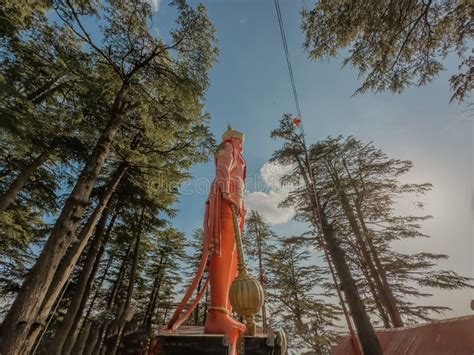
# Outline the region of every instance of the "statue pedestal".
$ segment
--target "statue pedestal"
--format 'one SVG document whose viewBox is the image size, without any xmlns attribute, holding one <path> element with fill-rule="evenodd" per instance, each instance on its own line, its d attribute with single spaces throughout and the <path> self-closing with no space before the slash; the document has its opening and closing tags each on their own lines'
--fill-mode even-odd
<svg viewBox="0 0 474 355">
<path fill-rule="evenodd" d="M 204 334 L 202 327 L 183 326 L 175 333 L 171 333 L 164 330 L 159 332 L 157 336 L 151 341 L 149 355 L 226 355 L 230 353 L 227 338 L 223 335 Z M 272 332 L 270 335 L 257 332 L 257 336 L 244 336 L 244 349 L 238 349 L 239 355 L 285 355 Z"/>
</svg>

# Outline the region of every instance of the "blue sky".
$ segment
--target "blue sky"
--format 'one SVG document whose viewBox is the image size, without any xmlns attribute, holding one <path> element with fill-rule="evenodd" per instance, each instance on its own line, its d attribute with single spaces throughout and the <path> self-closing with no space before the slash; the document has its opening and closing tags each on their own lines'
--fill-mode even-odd
<svg viewBox="0 0 474 355">
<path fill-rule="evenodd" d="M 391 157 L 413 160 L 414 170 L 406 177 L 407 181 L 433 183 L 435 189 L 424 199 L 426 213 L 433 215 L 434 219 L 425 223 L 423 229 L 431 238 L 400 243 L 394 247 L 403 252 L 429 251 L 449 254 L 450 260 L 440 266 L 468 276 L 474 276 L 473 255 L 473 210 L 471 205 L 473 176 L 472 121 L 464 112 L 467 107 L 449 103 L 450 93 L 447 79 L 457 68 L 456 58 L 449 58 L 446 64 L 447 70 L 429 86 L 409 89 L 400 95 L 367 93 L 352 98 L 352 93 L 362 84 L 352 68 L 341 68 L 342 57 L 325 61 L 310 61 L 302 47 L 303 35 L 300 29 L 301 20 L 300 11 L 306 2 L 281 0 L 281 8 L 308 141 L 312 142 L 330 135 L 352 135 L 365 142 L 371 141 Z M 279 145 L 268 136 L 284 112 L 294 113 L 295 109 L 274 7 L 272 0 L 245 1 L 229 0 L 204 1 L 216 30 L 221 54 L 218 62 L 211 72 L 211 85 L 206 96 L 206 110 L 212 117 L 211 127 L 216 137 L 220 137 L 228 122 L 246 134 L 245 157 L 247 161 L 249 178 L 258 179 L 263 192 L 258 194 L 254 183 L 250 184 L 247 199 L 253 207 L 274 213 L 277 221 L 284 221 L 290 214 L 277 211 L 276 203 L 279 192 L 274 183 L 264 184 L 269 171 L 260 174 L 261 169 Z M 202 225 L 204 203 L 207 195 L 198 191 L 206 180 L 212 179 L 214 168 L 212 162 L 192 168 L 195 179 L 177 207 L 180 211 L 173 224 L 190 235 L 192 230 Z M 453 312 L 447 313 L 446 317 L 470 314 L 469 301 L 473 296 L 473 291 L 435 292 L 435 296 L 429 302 L 453 307 Z M 159 7 L 154 19 L 155 32 L 165 37 L 174 19 L 174 11 L 163 2 Z M 303 232 L 305 226 L 289 221 L 273 225 L 274 229 L 281 235 Z M 399 205 L 400 211 L 409 213 L 412 207 L 406 202 Z"/>
</svg>

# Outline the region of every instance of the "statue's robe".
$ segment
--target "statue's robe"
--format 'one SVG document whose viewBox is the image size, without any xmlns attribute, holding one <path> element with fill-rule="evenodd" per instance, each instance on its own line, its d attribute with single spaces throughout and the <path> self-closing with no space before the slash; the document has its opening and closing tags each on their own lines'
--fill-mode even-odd
<svg viewBox="0 0 474 355">
<path fill-rule="evenodd" d="M 240 218 L 240 227 L 243 228 L 245 217 L 245 211 L 243 199 L 246 175 L 246 163 L 242 155 L 234 147 L 231 141 L 225 141 L 220 146 L 215 156 L 216 176 L 211 185 L 209 197 L 206 203 L 206 209 L 204 223 L 204 232 L 210 253 L 220 255 L 220 248 L 221 238 L 226 237 L 233 237 L 233 233 L 229 236 L 223 236 L 221 225 L 222 218 L 232 218 L 232 214 L 229 204 L 222 199 L 222 193 L 228 193 L 230 198 L 237 203 L 240 208 L 241 213 Z"/>
</svg>

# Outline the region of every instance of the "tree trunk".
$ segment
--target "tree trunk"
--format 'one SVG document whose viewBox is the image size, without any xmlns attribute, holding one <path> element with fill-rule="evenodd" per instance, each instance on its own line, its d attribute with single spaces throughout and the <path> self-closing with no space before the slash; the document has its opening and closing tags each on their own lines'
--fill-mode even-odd
<svg viewBox="0 0 474 355">
<path fill-rule="evenodd" d="M 126 253 L 123 259 L 116 279 L 112 288 L 112 290 L 107 301 L 107 307 L 103 314 L 107 315 L 111 313 L 117 297 L 118 291 L 123 280 L 127 267 L 128 260 L 131 253 L 131 243 L 127 249 Z M 91 354 L 99 354 L 102 347 L 102 343 L 105 335 L 110 324 L 104 321 L 102 324 L 94 325 L 91 329 L 91 335 L 93 329 L 94 333 L 89 342 L 89 339 L 87 348 L 90 349 Z"/>
<path fill-rule="evenodd" d="M 356 196 L 354 204 L 357 217 L 363 232 L 378 271 L 382 283 L 381 287 L 384 293 L 386 299 L 387 305 L 394 327 L 403 327 L 404 323 L 398 308 L 398 302 L 394 295 L 390 285 L 388 282 L 385 270 L 380 261 L 377 250 L 373 243 L 372 237 L 365 223 L 364 216 L 361 207 L 361 202 L 364 196 L 359 189 L 354 178 L 353 178 L 347 165 L 346 160 L 342 156 L 342 163 L 346 172 L 352 187 Z M 363 182 L 361 176 L 361 181 Z"/>
<path fill-rule="evenodd" d="M 116 170 L 109 184 L 109 188 L 102 194 L 96 207 L 78 236 L 78 241 L 72 245 L 58 267 L 49 286 L 47 294 L 36 319 L 35 326 L 28 335 L 28 339 L 22 347 L 24 352 L 29 353 L 32 345 L 43 328 L 49 315 L 51 310 L 55 303 L 62 289 L 69 278 L 72 271 L 92 234 L 94 229 L 126 171 L 128 167 L 127 163 L 122 163 Z"/>
<path fill-rule="evenodd" d="M 99 282 L 95 289 L 94 295 L 91 300 L 87 311 L 84 317 L 85 320 L 89 320 L 89 318 L 96 300 L 99 294 L 101 289 L 109 270 L 113 260 L 115 253 L 111 253 L 111 254 L 105 267 L 103 273 Z"/>
<path fill-rule="evenodd" d="M 399 324 L 401 320 L 398 310 L 389 300 L 386 287 L 383 284 L 378 271 L 375 267 L 372 257 L 362 236 L 362 234 L 346 195 L 343 191 L 339 191 L 340 201 L 347 219 L 348 219 L 352 231 L 355 237 L 360 250 L 371 277 L 374 282 L 381 302 L 387 310 L 393 325 L 396 326 L 404 326 Z"/>
<path fill-rule="evenodd" d="M 155 293 L 152 302 L 150 306 L 149 321 L 149 323 L 146 328 L 148 333 L 152 332 L 151 331 L 151 327 L 153 323 L 153 317 L 155 314 L 157 301 L 159 297 L 159 293 L 161 288 L 161 283 L 163 276 L 164 270 L 162 270 L 160 279 L 158 281 Z"/>
<path fill-rule="evenodd" d="M 378 253 L 373 241 L 371 234 L 366 225 L 360 210 L 360 208 L 356 208 L 359 220 L 361 224 L 363 230 L 375 263 L 379 271 L 383 286 L 383 288 L 386 294 L 390 309 L 392 310 L 393 316 L 393 321 L 394 327 L 404 327 L 404 323 L 398 308 L 398 302 L 394 295 L 390 285 L 388 281 L 385 269 L 381 263 Z"/>
<path fill-rule="evenodd" d="M 378 311 L 385 328 L 391 328 L 390 320 L 387 314 L 385 309 L 381 303 L 376 288 L 372 279 L 368 271 L 366 266 L 363 261 L 363 259 L 359 254 L 359 261 L 361 270 L 367 282 L 367 284 L 371 293 L 376 307 Z"/>
<path fill-rule="evenodd" d="M 144 219 L 145 207 L 143 207 L 139 223 L 137 230 L 136 241 L 134 249 L 132 265 L 130 273 L 129 281 L 126 298 L 124 303 L 122 306 L 115 323 L 115 332 L 116 336 L 113 343 L 109 348 L 107 345 L 106 354 L 109 355 L 115 355 L 120 345 L 123 333 L 124 328 L 126 324 L 129 320 L 130 306 L 134 288 L 137 271 L 138 260 L 139 256 L 139 249 L 140 245 Z"/>
<path fill-rule="evenodd" d="M 116 97 L 110 111 L 110 119 L 80 175 L 74 188 L 64 206 L 39 257 L 25 279 L 15 299 L 0 328 L 2 336 L 0 344 L 0 354 L 16 354 L 28 338 L 30 330 L 34 330 L 34 324 L 53 278 L 61 260 L 75 238 L 75 232 L 89 202 L 90 195 L 96 183 L 110 149 L 111 144 L 121 124 L 125 106 L 125 101 L 129 84 L 123 84 Z"/>
<path fill-rule="evenodd" d="M 110 205 L 108 205 L 103 214 L 97 226 L 94 239 L 91 244 L 74 292 L 74 296 L 63 319 L 58 325 L 56 329 L 55 336 L 48 349 L 48 354 L 70 354 L 77 335 L 76 331 L 81 318 L 86 303 L 89 297 L 89 293 L 96 273 L 99 266 L 106 242 L 115 222 L 117 214 L 115 214 L 110 222 L 106 233 L 105 229 L 107 221 L 109 215 Z"/>
<path fill-rule="evenodd" d="M 87 338 L 85 347 L 82 355 L 89 355 L 98 354 L 93 351 L 98 343 L 100 342 L 101 332 L 102 325 L 96 320 L 93 320 L 91 326 L 90 331 Z"/>
<path fill-rule="evenodd" d="M 85 321 L 81 334 L 78 336 L 73 348 L 71 352 L 71 355 L 83 355 L 85 351 L 88 338 L 91 330 L 92 324 L 93 323 L 89 321 Z"/>
<path fill-rule="evenodd" d="M 356 327 L 359 339 L 365 354 L 376 355 L 383 355 L 382 349 L 371 323 L 359 294 L 354 280 L 345 259 L 344 253 L 337 240 L 332 226 L 327 223 L 323 217 L 322 226 L 322 233 L 342 285 L 350 311 Z"/>
<path fill-rule="evenodd" d="M 148 334 L 151 332 L 151 329 L 153 317 L 156 307 L 156 302 L 158 298 L 159 294 L 162 276 L 163 272 L 162 267 L 164 254 L 160 255 L 160 260 L 158 266 L 157 272 L 155 278 L 152 289 L 152 292 L 150 296 L 150 301 L 148 304 L 147 310 L 144 319 L 144 325 L 145 333 Z"/>
<path fill-rule="evenodd" d="M 263 265 L 262 251 L 261 240 L 261 235 L 260 231 L 256 231 L 257 239 L 257 248 L 259 267 L 259 280 L 261 285 L 264 292 L 264 299 L 262 307 L 262 327 L 263 333 L 266 333 L 268 328 L 266 312 L 265 291 L 265 281 Z"/>
<path fill-rule="evenodd" d="M 100 331 L 100 325 L 98 325 L 96 321 L 90 321 L 90 315 L 94 306 L 101 289 L 109 270 L 115 255 L 113 252 L 109 257 L 108 261 L 104 269 L 103 273 L 99 282 L 95 289 L 94 295 L 91 300 L 87 311 L 84 317 L 82 325 L 79 327 L 78 334 L 82 332 L 81 338 L 77 340 L 72 351 L 73 355 L 79 355 L 86 354 L 86 351 L 92 352 L 93 349 L 89 349 L 90 344 L 92 341 L 93 336 L 90 335 L 92 331 L 99 333 Z"/>
<path fill-rule="evenodd" d="M 323 250 L 324 254 L 336 291 L 347 325 L 351 339 L 352 344 L 356 351 L 355 355 L 361 355 L 360 344 L 358 338 L 356 338 L 353 328 L 352 322 L 349 315 L 346 304 L 342 295 L 341 288 L 335 270 L 334 263 L 329 254 L 327 246 L 322 237 L 316 239 L 318 243 Z M 314 224 L 317 225 L 316 218 Z"/>
<path fill-rule="evenodd" d="M 90 315 L 94 306 L 103 284 L 114 259 L 115 253 L 112 253 L 109 257 L 109 259 L 104 269 L 103 273 L 99 282 L 95 289 L 94 295 L 91 300 L 87 311 L 85 315 L 84 314 L 84 319 L 79 331 L 83 333 L 81 339 L 77 340 L 75 345 L 73 350 L 73 355 L 91 354 L 98 338 L 91 335 L 91 331 L 92 332 L 97 335 L 100 331 L 100 324 L 94 320 L 90 320 Z M 74 350 L 74 349 L 79 349 L 78 351 Z"/>
<path fill-rule="evenodd" d="M 203 314 L 203 322 L 202 324 L 204 325 L 206 321 L 207 317 L 207 313 L 209 305 L 209 286 L 206 290 L 205 297 L 204 307 Z M 166 322 L 166 319 L 165 320 Z"/>
<path fill-rule="evenodd" d="M 332 225 L 328 223 L 326 215 L 322 209 L 318 194 L 316 190 L 316 182 L 313 177 L 306 148 L 305 147 L 306 163 L 305 165 L 297 155 L 296 159 L 306 186 L 312 206 L 312 212 L 315 218 L 316 228 L 320 229 L 328 251 L 340 280 L 340 283 L 346 298 L 358 335 L 359 340 L 363 350 L 366 355 L 383 355 L 382 349 L 360 296 L 355 282 L 352 276 L 348 265 L 346 261 L 343 249 L 341 248 L 337 239 Z"/>
<path fill-rule="evenodd" d="M 194 313 L 194 325 L 197 326 L 199 321 L 199 302 L 198 303 L 196 306 Z M 201 290 L 202 284 L 202 277 L 199 281 L 196 291 L 196 295 L 200 295 L 199 294 Z"/>
<path fill-rule="evenodd" d="M 317 355 L 324 355 L 323 350 L 319 341 L 314 342 L 316 343 L 311 344 L 312 346 L 312 350 L 314 350 L 316 354 Z M 317 339 L 319 338 L 319 334 L 318 329 L 319 325 L 315 325 L 312 330 L 315 334 L 315 338 Z"/>
<path fill-rule="evenodd" d="M 15 199 L 17 195 L 23 188 L 28 181 L 32 173 L 45 162 L 50 157 L 54 150 L 55 146 L 49 148 L 43 152 L 25 167 L 14 180 L 8 188 L 0 198 L 0 214 L 4 212 Z"/>
<path fill-rule="evenodd" d="M 66 342 L 63 348 L 63 353 L 68 353 L 74 344 L 79 334 L 81 326 L 79 326 L 81 318 L 89 297 L 90 292 L 92 288 L 98 268 L 99 268 L 102 257 L 105 250 L 105 246 L 109 239 L 113 228 L 115 223 L 118 216 L 119 207 L 116 211 L 110 222 L 106 232 L 98 254 L 94 263 L 88 282 L 86 290 L 85 290 L 82 298 L 82 302 L 78 311 L 76 314 L 76 318 L 70 331 Z M 97 292 L 91 301 L 91 306 L 88 311 L 86 315 L 88 317 L 92 308 L 96 296 L 97 298 Z M 104 277 L 105 279 L 105 274 L 108 268 L 107 266 L 105 271 L 104 269 Z M 110 265 L 109 261 L 106 265 Z M 84 322 L 86 319 L 84 317 Z"/>
<path fill-rule="evenodd" d="M 167 324 L 168 320 L 167 319 L 169 311 L 171 308 L 172 306 L 169 302 L 165 309 L 165 311 L 163 317 L 163 324 Z M 208 288 L 207 287 L 206 292 L 210 289 Z M 207 311 L 207 308 L 206 309 Z"/>
</svg>

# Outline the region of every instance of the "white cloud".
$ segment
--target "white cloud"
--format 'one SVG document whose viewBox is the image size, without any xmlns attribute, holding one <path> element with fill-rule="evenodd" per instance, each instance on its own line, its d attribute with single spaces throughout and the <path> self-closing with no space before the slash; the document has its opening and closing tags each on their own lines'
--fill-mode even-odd
<svg viewBox="0 0 474 355">
<path fill-rule="evenodd" d="M 263 180 L 267 186 L 269 188 L 273 190 L 281 190 L 282 188 L 280 182 L 281 177 L 286 174 L 290 172 L 293 168 L 290 166 L 283 166 L 279 164 L 272 162 L 267 162 L 261 167 L 260 171 L 260 175 Z"/>
<path fill-rule="evenodd" d="M 292 219 L 295 213 L 293 208 L 278 208 L 279 203 L 286 198 L 288 192 L 283 189 L 279 181 L 282 176 L 290 171 L 291 167 L 282 166 L 278 164 L 267 162 L 261 168 L 259 177 L 263 180 L 265 191 L 257 191 L 247 192 L 245 196 L 245 202 L 247 210 L 254 210 L 258 211 L 264 220 L 268 223 L 275 225 L 286 223 Z"/>
<path fill-rule="evenodd" d="M 259 212 L 259 213 L 266 222 L 273 225 L 285 223 L 291 220 L 294 215 L 294 210 L 291 208 L 278 208 L 278 204 L 286 197 L 286 193 L 270 191 L 269 193 L 257 191 L 247 193 L 245 197 L 245 203 L 248 211 L 255 210 Z"/>
</svg>

